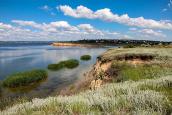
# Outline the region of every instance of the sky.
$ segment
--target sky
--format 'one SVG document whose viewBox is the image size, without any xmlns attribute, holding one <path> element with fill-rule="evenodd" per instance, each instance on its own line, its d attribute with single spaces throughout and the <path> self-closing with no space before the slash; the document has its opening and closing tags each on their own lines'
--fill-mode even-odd
<svg viewBox="0 0 172 115">
<path fill-rule="evenodd" d="M 126 39 L 149 40 L 172 41 L 172 0 L 0 0 L 0 41 L 63 41 L 68 40 L 91 39 Z"/>
</svg>

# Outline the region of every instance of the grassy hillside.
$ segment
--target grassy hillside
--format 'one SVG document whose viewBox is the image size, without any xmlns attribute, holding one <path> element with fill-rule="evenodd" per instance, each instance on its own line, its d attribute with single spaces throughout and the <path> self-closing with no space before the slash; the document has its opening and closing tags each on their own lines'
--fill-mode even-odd
<svg viewBox="0 0 172 115">
<path fill-rule="evenodd" d="M 166 61 L 170 62 L 172 59 L 172 48 L 119 48 L 117 49 L 110 49 L 106 52 L 104 53 L 100 56 L 98 57 L 102 60 L 100 61 L 108 61 L 117 59 L 121 57 L 121 58 L 128 55 L 133 55 L 140 56 L 138 55 L 143 56 L 141 55 L 145 56 L 143 55 L 151 56 L 155 57 L 155 60 L 153 61 L 160 60 Z M 169 58 L 168 59 L 168 60 L 165 59 Z"/>
<path fill-rule="evenodd" d="M 97 59 L 103 64 L 111 61 L 111 66 L 107 69 L 115 79 L 121 79 L 108 84 L 105 84 L 101 87 L 95 90 L 88 90 L 75 95 L 69 96 L 63 96 L 49 97 L 45 99 L 38 99 L 36 98 L 29 102 L 18 104 L 8 108 L 0 113 L 5 115 L 8 114 L 18 115 L 19 114 L 63 114 L 103 114 L 132 114 L 141 115 L 139 114 L 148 115 L 167 115 L 172 113 L 172 61 L 172 49 L 168 48 L 167 49 L 161 48 L 138 48 L 124 49 L 121 48 L 117 49 L 113 49 L 109 50 L 103 54 Z M 102 71 L 104 72 L 103 76 L 106 76 L 107 71 Z"/>
</svg>

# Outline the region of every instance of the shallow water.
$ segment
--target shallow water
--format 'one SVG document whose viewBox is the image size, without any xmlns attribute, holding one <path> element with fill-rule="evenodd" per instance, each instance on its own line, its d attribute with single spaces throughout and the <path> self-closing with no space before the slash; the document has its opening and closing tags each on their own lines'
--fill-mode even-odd
<svg viewBox="0 0 172 115">
<path fill-rule="evenodd" d="M 106 48 L 92 48 L 70 47 L 54 47 L 49 45 L 43 44 L 45 45 L 30 45 L 24 46 L 22 45 L 0 46 L 0 80 L 4 79 L 9 75 L 13 73 L 29 70 L 34 69 L 45 69 L 48 71 L 48 78 L 45 80 L 37 84 L 35 84 L 29 87 L 26 87 L 18 89 L 5 89 L 3 88 L 1 92 L 1 98 L 11 96 L 18 96 L 39 97 L 45 97 L 49 95 L 54 95 L 63 87 L 65 87 L 73 83 L 77 80 L 81 78 L 82 78 L 83 74 L 89 70 L 96 61 L 96 57 L 108 49 Z M 76 68 L 72 69 L 63 69 L 59 71 L 50 71 L 46 69 L 47 65 L 53 63 L 57 63 L 62 60 L 71 59 L 76 59 L 80 60 L 80 61 L 80 65 Z M 86 54 L 92 55 L 92 59 L 89 61 L 81 61 L 80 56 Z"/>
</svg>

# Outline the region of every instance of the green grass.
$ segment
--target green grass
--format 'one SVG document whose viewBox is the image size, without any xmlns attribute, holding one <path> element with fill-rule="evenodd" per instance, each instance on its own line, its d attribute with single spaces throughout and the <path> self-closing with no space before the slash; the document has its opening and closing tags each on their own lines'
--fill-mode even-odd
<svg viewBox="0 0 172 115">
<path fill-rule="evenodd" d="M 21 72 L 13 74 L 7 77 L 3 82 L 3 86 L 6 87 L 15 88 L 13 87 L 25 86 L 35 83 L 47 78 L 48 76 L 46 71 L 44 70 L 30 70 L 32 71 Z"/>
<path fill-rule="evenodd" d="M 121 79 L 122 81 L 131 80 L 137 81 L 141 79 L 146 79 L 157 78 L 163 76 L 169 75 L 172 74 L 172 69 L 169 67 L 163 67 L 159 65 L 153 64 L 145 64 L 141 65 L 143 64 L 137 65 L 136 66 L 125 62 L 114 61 L 112 65 L 112 68 L 118 72 L 118 79 Z"/>
<path fill-rule="evenodd" d="M 99 56 L 99 60 L 101 60 L 103 62 L 114 60 L 116 60 L 119 56 L 123 57 L 121 56 L 130 55 L 143 55 L 144 57 L 144 53 L 146 55 L 151 55 L 155 56 L 154 59 L 154 61 L 160 60 L 167 61 L 170 63 L 172 63 L 171 58 L 172 60 L 172 48 L 116 48 L 114 49 L 110 49 L 101 55 Z M 167 58 L 169 59 L 171 60 L 167 60 Z"/>
<path fill-rule="evenodd" d="M 54 71 L 59 70 L 65 68 L 71 69 L 75 68 L 79 65 L 79 61 L 75 59 L 70 59 L 68 60 L 58 62 L 60 63 L 54 64 L 49 64 L 47 68 L 50 70 Z"/>
<path fill-rule="evenodd" d="M 79 58 L 82 60 L 87 61 L 91 59 L 91 56 L 89 55 L 83 55 Z"/>
</svg>

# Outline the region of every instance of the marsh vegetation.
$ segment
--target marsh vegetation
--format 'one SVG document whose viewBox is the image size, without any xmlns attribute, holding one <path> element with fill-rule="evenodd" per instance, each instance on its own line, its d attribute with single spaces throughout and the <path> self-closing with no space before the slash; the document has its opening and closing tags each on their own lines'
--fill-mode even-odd
<svg viewBox="0 0 172 115">
<path fill-rule="evenodd" d="M 58 62 L 60 63 L 54 64 L 49 64 L 47 68 L 50 70 L 56 71 L 64 68 L 72 69 L 77 67 L 79 65 L 79 61 L 75 59 L 71 59 L 67 60 Z"/>
<path fill-rule="evenodd" d="M 32 71 L 28 71 L 16 73 L 9 76 L 3 81 L 3 86 L 6 87 L 12 88 L 21 86 L 25 86 L 30 85 L 32 84 L 40 81 L 47 78 L 48 76 L 46 71 L 44 70 L 30 70 Z"/>
<path fill-rule="evenodd" d="M 80 58 L 81 60 L 86 61 L 90 60 L 91 58 L 91 56 L 89 55 L 82 55 Z"/>
</svg>

